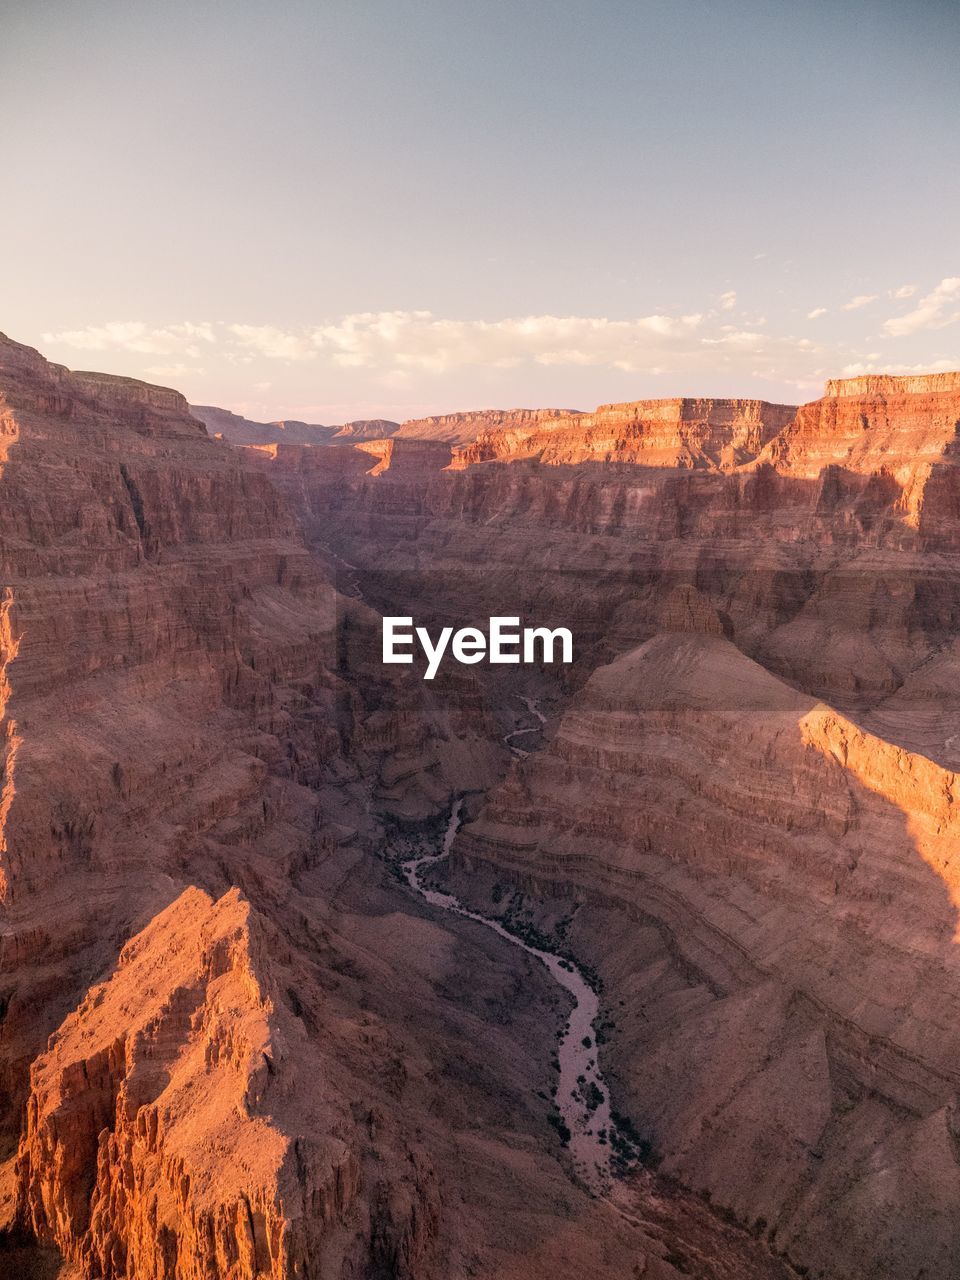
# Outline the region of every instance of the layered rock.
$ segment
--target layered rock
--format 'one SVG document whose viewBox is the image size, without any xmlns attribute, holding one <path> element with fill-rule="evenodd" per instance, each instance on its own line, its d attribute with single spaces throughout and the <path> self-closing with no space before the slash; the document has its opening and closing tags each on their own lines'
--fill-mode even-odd
<svg viewBox="0 0 960 1280">
<path fill-rule="evenodd" d="M 890 515 L 884 512 L 887 536 L 928 551 L 958 551 L 957 516 L 960 491 L 957 486 L 957 466 L 960 450 L 960 374 L 899 377 L 875 376 L 828 382 L 826 397 L 798 411 L 796 421 L 770 445 L 767 456 L 779 472 L 808 479 L 819 478 L 823 499 L 831 495 L 862 506 L 876 506 L 884 488 Z"/>
<path fill-rule="evenodd" d="M 169 1280 L 298 1275 L 344 1248 L 344 1224 L 355 1210 L 359 1177 L 358 1160 L 343 1136 L 353 1135 L 347 1100 L 337 1093 L 333 1057 L 319 1060 L 303 1026 L 284 1002 L 283 943 L 233 890 L 216 903 L 197 889 L 187 890 L 123 948 L 110 979 L 90 991 L 33 1065 L 26 1129 L 18 1162 L 20 1224 L 41 1239 L 52 1239 L 84 1273 L 114 1280 L 129 1276 L 165 1277 Z M 327 1075 L 324 1088 L 307 1093 L 299 1083 L 305 1073 Z"/>
<path fill-rule="evenodd" d="M 557 418 L 543 422 L 500 424 L 481 433 L 474 444 L 463 449 L 458 458 L 459 467 L 487 461 L 511 461 L 532 457 L 544 465 L 627 464 L 657 467 L 728 469 L 757 457 L 764 446 L 795 417 L 795 407 L 750 400 L 671 399 L 602 405 L 592 413 Z"/>
<path fill-rule="evenodd" d="M 396 433 L 399 437 L 438 441 L 449 444 L 466 444 L 487 433 L 502 431 L 535 429 L 542 424 L 556 422 L 563 423 L 578 415 L 577 410 L 543 409 L 512 409 L 508 410 L 482 410 L 470 412 L 459 412 L 405 421 Z"/>
<path fill-rule="evenodd" d="M 511 731 L 513 693 L 537 692 L 547 710 L 587 681 L 546 749 L 518 765 L 459 843 L 462 894 L 514 878 L 560 917 L 581 901 L 571 939 L 603 971 L 618 1028 L 605 1051 L 625 1111 L 644 1120 L 670 1171 L 752 1223 L 760 1222 L 797 1261 L 832 1276 L 952 1275 L 960 1247 L 953 1225 L 958 1192 L 954 1137 L 957 873 L 954 865 L 960 603 L 956 434 L 960 411 L 955 378 L 832 382 L 824 399 L 747 430 L 749 415 L 711 426 L 709 414 L 622 409 L 612 431 L 579 419 L 491 432 L 456 451 L 451 466 L 367 467 L 302 490 L 315 530 L 391 611 L 443 623 L 499 612 L 573 628 L 579 664 L 569 680 L 544 670 L 507 684 L 501 715 Z"/>
<path fill-rule="evenodd" d="M 453 791 L 489 786 L 507 753 L 472 672 L 433 688 L 379 664 L 379 620 L 359 597 L 354 571 L 320 546 L 312 553 L 266 458 L 210 438 L 176 392 L 98 375 L 74 375 L 0 339 L 4 462 L 0 483 L 0 551 L 8 584 L 1 616 L 4 735 L 1 1067 L 5 1165 L 0 1171 L 0 1208 L 14 1207 L 21 1237 L 0 1233 L 0 1267 L 44 1270 L 54 1241 L 82 1280 L 226 1276 L 230 1280 L 373 1276 L 426 1280 L 471 1272 L 538 1280 L 568 1271 L 614 1280 L 641 1258 L 652 1280 L 676 1280 L 668 1240 L 691 1229 L 717 1277 L 740 1259 L 751 1278 L 781 1273 L 751 1241 L 680 1206 L 659 1209 L 650 1228 L 592 1200 L 569 1180 L 549 1121 L 549 1052 L 566 1010 L 545 971 L 481 927 L 443 922 L 412 900 L 376 856 L 385 826 L 442 812 Z M 424 447 L 408 440 L 394 453 L 296 447 L 307 475 L 320 454 L 403 480 L 405 461 Z"/>
<path fill-rule="evenodd" d="M 576 946 L 599 967 L 618 1028 L 604 1059 L 626 1110 L 640 1121 L 670 1171 L 750 1222 L 762 1220 L 794 1259 L 825 1275 L 949 1277 L 959 1255 L 960 1164 L 955 1139 L 957 1027 L 960 1022 L 958 775 L 876 737 L 836 711 L 785 686 L 717 635 L 679 631 L 657 637 L 593 674 L 545 749 L 522 760 L 454 844 L 454 857 L 464 870 L 512 880 L 540 899 L 560 898 L 579 905 Z"/>
<path fill-rule="evenodd" d="M 642 401 L 581 415 L 555 410 L 458 415 L 414 423 L 346 448 L 319 448 L 307 424 L 274 424 L 242 451 L 209 436 L 175 391 L 53 366 L 0 338 L 0 694 L 4 716 L 0 862 L 3 884 L 0 1058 L 7 1173 L 21 1229 L 58 1244 L 84 1278 L 390 1276 L 413 1280 L 468 1273 L 532 1280 L 558 1275 L 780 1276 L 767 1251 L 664 1184 L 638 1179 L 627 1216 L 582 1195 L 554 1160 L 545 1051 L 566 1011 L 541 968 L 480 927 L 412 903 L 373 854 L 469 791 L 472 820 L 455 847 L 457 888 L 493 911 L 507 881 L 522 887 L 543 927 L 566 920 L 570 945 L 603 974 L 608 1017 L 602 1060 L 619 1106 L 653 1143 L 667 1170 L 810 1269 L 835 1277 L 953 1276 L 960 1248 L 955 1140 L 958 871 L 955 867 L 960 566 L 955 554 L 957 379 L 854 379 L 798 411 L 754 401 Z M 509 614 L 575 631 L 574 668 L 447 669 L 431 688 L 379 663 L 379 620 L 371 605 L 432 626 Z M 559 713 L 497 788 L 529 698 Z"/>
<path fill-rule="evenodd" d="M 284 444 L 318 446 L 389 437 L 400 425 L 387 419 L 359 420 L 332 426 L 306 423 L 298 420 L 282 420 L 266 423 L 256 422 L 219 407 L 190 405 L 190 413 L 205 425 L 212 434 L 220 436 L 231 443 L 246 446 L 264 446 Z"/>
<path fill-rule="evenodd" d="M 466 701 L 456 716 L 424 706 L 419 683 L 378 666 L 379 621 L 359 600 L 340 595 L 302 540 L 280 492 L 241 452 L 208 436 L 176 392 L 106 375 L 71 374 L 28 349 L 0 338 L 3 450 L 0 484 L 0 556 L 6 585 L 0 625 L 4 764 L 0 822 L 2 909 L 0 1095 L 4 1157 L 13 1153 L 25 1115 L 33 1118 L 20 1161 L 20 1223 L 57 1242 L 91 1280 L 108 1270 L 133 1280 L 164 1274 L 172 1251 L 195 1274 L 209 1274 L 216 1250 L 228 1250 L 231 1276 L 259 1275 L 261 1246 L 243 1245 L 243 1205 L 219 1165 L 223 1151 L 213 1111 L 192 1111 L 196 1158 L 185 1181 L 176 1139 L 169 1161 L 124 1101 L 127 1077 L 146 1078 L 158 1053 L 202 1091 L 195 1042 L 175 984 L 156 999 L 173 1010 L 156 1031 L 162 1043 L 94 1054 L 100 1078 L 76 1122 L 57 1081 L 84 1078 L 82 1041 L 108 1034 L 84 996 L 91 983 L 109 972 L 121 947 L 193 883 L 216 897 L 237 885 L 275 930 L 316 951 L 322 930 L 314 898 L 290 905 L 298 878 L 380 832 L 371 810 L 422 817 L 483 771 L 483 712 Z M 370 1151 L 362 1214 L 336 1246 L 354 1268 L 389 1255 L 404 1276 L 440 1247 L 430 1213 L 430 1162 L 390 1119 L 380 1121 L 377 1147 L 349 1111 L 344 1169 Z M 298 1238 L 296 1194 L 277 1200 L 270 1188 L 285 1185 L 289 1138 L 310 1155 L 311 1134 L 332 1135 L 339 1122 L 321 1107 L 264 1145 L 259 1191 L 275 1275 L 319 1274 L 314 1236 L 296 1266 L 282 1240 Z M 387 1010 L 359 1064 L 356 1044 L 372 1034 L 359 987 L 337 1011 L 331 1050 L 357 1085 L 343 1100 L 361 1119 L 383 1096 L 374 1079 L 399 1057 Z M 350 966 L 343 943 L 325 942 L 319 974 L 290 982 L 305 1007 L 310 987 L 343 982 L 332 966 Z M 316 1044 L 290 1079 L 306 1107 L 323 1101 L 322 1080 L 313 1087 Z M 30 1065 L 59 1023 L 68 1034 L 70 1049 L 29 1078 Z M 217 998 L 219 976 L 199 963 L 186 982 L 201 1003 Z M 327 1232 L 330 1190 L 309 1193 L 314 1232 Z M 240 1092 L 263 1075 L 235 1060 L 227 1073 Z M 123 1039 L 129 988 L 120 1002 L 110 999 L 115 1042 Z M 170 1234 L 174 1206 L 196 1241 Z M 153 942 L 151 965 L 169 959 L 166 942 Z M 279 978 L 250 961 L 268 993 Z M 200 898 L 186 900 L 191 918 L 205 915 Z M 253 1031 L 243 1061 L 257 1058 Z M 144 1180 L 131 1201 L 129 1176 Z M 98 1139 L 110 1114 L 111 1141 Z"/>
<path fill-rule="evenodd" d="M 756 402 L 651 401 L 489 434 L 455 452 L 451 464 L 426 453 L 402 467 L 343 463 L 297 470 L 295 503 L 310 521 L 313 538 L 365 575 L 365 584 L 387 612 L 426 614 L 425 621 L 455 620 L 458 598 L 472 600 L 477 614 L 539 612 L 538 620 L 574 625 L 583 672 L 655 633 L 664 601 L 678 584 L 693 588 L 707 600 L 741 648 L 782 676 L 863 715 L 906 686 L 917 688 L 909 716 L 902 718 L 903 744 L 943 758 L 957 706 L 945 707 L 914 679 L 944 649 L 960 620 L 960 582 L 952 551 L 960 506 L 953 438 L 960 410 L 949 380 L 939 377 L 894 385 L 854 382 L 797 412 Z"/>
</svg>

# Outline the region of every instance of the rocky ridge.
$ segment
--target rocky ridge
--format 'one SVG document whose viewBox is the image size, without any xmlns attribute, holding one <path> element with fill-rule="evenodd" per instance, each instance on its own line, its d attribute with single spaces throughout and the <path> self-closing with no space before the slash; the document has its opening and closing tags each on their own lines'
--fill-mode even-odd
<svg viewBox="0 0 960 1280">
<path fill-rule="evenodd" d="M 960 1245 L 951 1208 L 960 1194 L 955 1138 L 957 1020 L 960 1003 L 956 806 L 960 776 L 870 734 L 832 708 L 777 681 L 720 636 L 680 630 L 660 635 L 595 672 L 558 725 L 548 747 L 518 762 L 453 846 L 462 888 L 506 877 L 538 900 L 578 903 L 576 941 L 605 978 L 605 996 L 620 1028 L 606 1056 L 625 1110 L 636 1117 L 670 1171 L 750 1223 L 763 1220 L 779 1246 L 820 1275 L 951 1276 Z"/>
<path fill-rule="evenodd" d="M 823 1276 L 952 1275 L 960 1249 L 952 1224 L 959 1194 L 955 1137 L 956 878 L 953 823 L 958 753 L 957 671 L 960 381 L 953 375 L 832 381 L 824 397 L 797 410 L 742 402 L 659 402 L 487 433 L 444 457 L 388 455 L 333 482 L 319 471 L 302 491 L 314 535 L 355 566 L 366 593 L 384 609 L 438 623 L 501 612 L 570 626 L 579 642 L 575 671 L 524 673 L 491 686 L 502 729 L 517 726 L 516 695 L 534 693 L 560 714 L 540 751 L 534 737 L 455 844 L 456 893 L 494 911 L 505 881 L 520 888 L 545 927 L 575 911 L 571 940 L 602 975 L 617 1028 L 606 1051 L 623 1107 L 639 1119 L 667 1168 Z"/>
<path fill-rule="evenodd" d="M 957 378 L 870 378 L 829 384 L 825 398 L 797 410 L 750 401 L 643 401 L 586 414 L 474 415 L 462 422 L 323 450 L 279 437 L 242 450 L 210 438 L 175 391 L 48 366 L 36 353 L 0 338 L 0 553 L 5 567 L 0 694 L 4 704 L 2 1066 L 9 1202 L 21 1234 L 56 1244 L 84 1277 L 367 1275 L 415 1280 L 475 1272 L 527 1280 L 561 1274 L 738 1277 L 784 1274 L 760 1240 L 823 1277 L 948 1280 L 959 1256 L 955 1098 L 957 700 Z M 542 1033 L 564 1014 L 534 966 L 520 973 L 495 939 L 439 921 L 407 898 L 375 856 L 467 791 L 470 820 L 454 847 L 455 892 L 494 914 L 514 888 L 536 928 L 557 928 L 605 984 L 604 1076 L 673 1183 L 637 1176 L 628 1217 L 574 1188 L 552 1157 Z M 453 670 L 430 691 L 379 666 L 377 609 L 460 624 L 497 612 L 573 627 L 578 657 L 573 669 Z M 519 706 L 551 712 L 542 735 Z"/>
<path fill-rule="evenodd" d="M 190 413 L 207 427 L 210 432 L 234 444 L 256 446 L 287 444 L 319 446 L 355 442 L 360 440 L 383 438 L 393 434 L 400 425 L 387 419 L 359 420 L 336 426 L 327 426 L 294 420 L 281 420 L 268 423 L 255 422 L 233 412 L 214 406 L 190 405 Z"/>
<path fill-rule="evenodd" d="M 395 475 L 430 442 L 398 442 L 401 453 L 288 446 L 242 451 L 211 437 L 175 391 L 102 375 L 74 374 L 0 338 L 2 632 L 3 767 L 0 922 L 2 1137 L 0 1265 L 45 1271 L 58 1247 L 70 1275 L 89 1280 L 288 1280 L 295 1275 L 435 1280 L 454 1273 L 540 1280 L 568 1272 L 610 1280 L 639 1265 L 652 1280 L 676 1280 L 671 1242 L 688 1238 L 709 1278 L 782 1276 L 768 1252 L 691 1203 L 640 1196 L 629 1220 L 570 1181 L 549 1117 L 550 1053 L 566 1010 L 545 974 L 486 929 L 441 921 L 395 880 L 381 852 L 428 831 L 456 792 L 491 786 L 509 757 L 483 686 L 469 671 L 426 691 L 414 674 L 385 672 L 378 660 L 378 622 L 352 569 L 313 539 L 299 506 L 321 454 L 345 469 Z M 289 449 L 303 472 L 272 480 Z"/>
</svg>

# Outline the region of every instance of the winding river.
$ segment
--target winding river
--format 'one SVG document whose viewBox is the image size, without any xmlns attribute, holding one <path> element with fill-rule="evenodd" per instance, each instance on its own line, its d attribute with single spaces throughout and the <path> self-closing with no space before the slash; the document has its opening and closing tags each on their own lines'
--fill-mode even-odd
<svg viewBox="0 0 960 1280">
<path fill-rule="evenodd" d="M 609 1096 L 599 1068 L 595 1024 L 599 1011 L 599 997 L 577 967 L 570 961 L 532 946 L 506 929 L 500 922 L 483 916 L 467 908 L 455 896 L 425 887 L 421 880 L 423 871 L 447 858 L 460 823 L 462 799 L 457 799 L 453 806 L 440 852 L 405 861 L 403 868 L 408 883 L 431 905 L 478 922 L 536 958 L 546 967 L 555 981 L 574 997 L 574 1007 L 561 1034 L 558 1047 L 559 1071 L 558 1090 L 554 1101 L 569 1132 L 569 1148 L 576 1173 L 595 1195 L 607 1195 L 611 1186 L 610 1134 L 611 1124 Z M 532 706 L 530 711 L 544 719 Z"/>
</svg>

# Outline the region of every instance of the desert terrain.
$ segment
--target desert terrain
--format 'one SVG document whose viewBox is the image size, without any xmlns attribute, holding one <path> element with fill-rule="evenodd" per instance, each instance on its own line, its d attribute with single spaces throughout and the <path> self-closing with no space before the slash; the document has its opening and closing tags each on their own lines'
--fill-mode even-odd
<svg viewBox="0 0 960 1280">
<path fill-rule="evenodd" d="M 0 1273 L 92 1280 L 436 1280 L 458 1276 L 761 1280 L 953 1280 L 960 1270 L 960 949 L 960 826 L 960 373 L 839 379 L 802 407 L 742 399 L 647 400 L 573 409 L 480 410 L 403 422 L 259 423 L 136 380 L 68 370 L 0 336 L 0 686 L 4 757 L 0 806 L 0 1123 L 2 1134 Z M 433 629 L 508 615 L 574 632 L 572 665 L 445 666 L 435 681 L 380 661 L 381 616 L 410 615 Z"/>
</svg>

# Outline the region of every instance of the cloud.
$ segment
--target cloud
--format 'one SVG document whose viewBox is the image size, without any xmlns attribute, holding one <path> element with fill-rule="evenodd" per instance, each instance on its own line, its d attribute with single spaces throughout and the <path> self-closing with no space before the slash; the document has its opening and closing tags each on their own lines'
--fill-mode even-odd
<svg viewBox="0 0 960 1280">
<path fill-rule="evenodd" d="M 917 285 L 908 284 L 901 287 L 892 292 L 892 296 L 898 299 L 905 299 L 914 295 L 917 291 Z"/>
<path fill-rule="evenodd" d="M 841 369 L 841 377 L 855 377 L 873 373 L 898 375 L 909 374 L 927 374 L 954 371 L 958 366 L 959 361 L 944 359 L 925 363 L 911 364 L 900 364 L 880 363 L 879 353 L 873 353 L 863 361 L 848 364 Z"/>
<path fill-rule="evenodd" d="M 242 324 L 229 324 L 227 330 L 245 351 L 260 354 L 268 358 L 294 361 L 312 358 L 315 353 L 315 349 L 309 337 L 288 332 L 274 326 L 254 326 Z"/>
<path fill-rule="evenodd" d="M 154 365 L 146 367 L 145 372 L 152 377 L 164 379 L 175 379 L 191 373 L 198 374 L 205 372 L 202 368 L 181 362 L 168 365 Z"/>
<path fill-rule="evenodd" d="M 164 327 L 151 327 L 142 321 L 123 321 L 54 333 L 43 333 L 43 342 L 89 351 L 126 351 L 141 354 L 169 356 L 174 355 L 195 358 L 202 354 L 203 344 L 213 344 L 216 340 L 213 326 L 208 323 L 185 322 Z"/>
<path fill-rule="evenodd" d="M 755 350 L 768 341 L 767 335 L 754 331 L 731 328 L 718 337 L 703 337 L 702 344 L 708 346 L 724 346 L 733 348 Z"/>
<path fill-rule="evenodd" d="M 960 319 L 960 277 L 949 277 L 944 279 L 928 294 L 922 298 L 914 310 L 902 316 L 889 319 L 884 323 L 884 329 L 887 334 L 895 337 L 908 336 L 921 331 L 944 328 Z"/>
<path fill-rule="evenodd" d="M 492 321 L 439 318 L 426 311 L 395 311 L 351 314 L 336 322 L 298 331 L 285 331 L 273 327 L 227 326 L 246 352 L 284 361 L 325 360 L 341 368 L 440 373 L 469 366 L 511 368 L 530 361 L 544 365 L 606 365 L 627 370 L 646 370 L 665 352 L 687 348 L 705 319 L 701 313 L 678 316 L 655 314 L 628 320 L 587 317 L 530 316 Z"/>
<path fill-rule="evenodd" d="M 828 313 L 828 309 L 824 307 L 817 307 L 807 313 L 807 320 L 814 320 L 819 318 Z"/>
<path fill-rule="evenodd" d="M 719 300 L 720 310 L 727 311 L 733 310 L 736 305 L 737 299 L 737 295 L 736 291 L 731 290 L 720 295 Z"/>
<path fill-rule="evenodd" d="M 45 336 L 45 342 L 79 349 L 173 356 L 141 370 L 166 379 L 198 371 L 186 362 L 204 354 L 228 368 L 250 368 L 251 377 L 264 382 L 271 377 L 263 363 L 312 365 L 333 373 L 354 371 L 374 384 L 397 390 L 412 388 L 426 377 L 440 377 L 465 369 L 509 370 L 524 366 L 602 368 L 633 374 L 688 376 L 712 372 L 737 373 L 787 379 L 810 377 L 811 340 L 761 332 L 763 318 L 720 324 L 718 316 L 727 317 L 727 308 L 720 312 L 656 313 L 625 319 L 591 316 L 530 315 L 492 320 L 448 318 L 423 310 L 354 313 L 325 323 L 293 327 L 233 322 L 173 324 L 159 327 L 142 322 L 114 322 Z M 720 300 L 735 298 L 732 290 Z"/>
<path fill-rule="evenodd" d="M 857 310 L 862 308 L 877 300 L 878 295 L 858 295 L 853 298 L 843 305 L 843 309 L 849 311 Z"/>
</svg>

